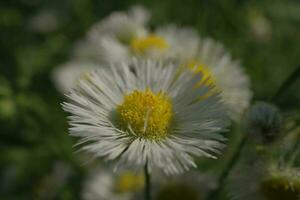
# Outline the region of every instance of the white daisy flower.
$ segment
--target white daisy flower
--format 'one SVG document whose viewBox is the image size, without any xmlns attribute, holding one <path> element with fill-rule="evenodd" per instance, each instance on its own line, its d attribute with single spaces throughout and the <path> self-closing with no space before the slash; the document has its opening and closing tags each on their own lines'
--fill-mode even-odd
<svg viewBox="0 0 300 200">
<path fill-rule="evenodd" d="M 249 28 L 250 32 L 253 37 L 259 41 L 267 41 L 271 39 L 272 34 L 273 30 L 272 31 L 273 28 L 271 23 L 262 11 L 258 9 L 250 9 L 250 11 L 247 17 L 248 18 Z"/>
<path fill-rule="evenodd" d="M 37 14 L 30 18 L 29 19 L 28 23 L 28 27 L 32 30 L 38 33 L 49 33 L 54 31 L 57 30 L 60 24 L 59 25 L 58 13 L 52 10 L 42 10 L 37 13 Z"/>
<path fill-rule="evenodd" d="M 154 31 L 150 32 L 146 35 L 142 37 L 137 37 L 133 39 L 129 47 L 129 49 L 132 55 L 145 57 L 152 58 L 176 60 L 185 60 L 192 57 L 196 55 L 199 43 L 199 38 L 195 30 L 191 28 L 184 27 L 180 27 L 173 25 L 168 25 L 161 27 Z"/>
<path fill-rule="evenodd" d="M 186 27 L 179 27 L 175 25 L 165 25 L 167 26 L 160 27 L 155 31 L 155 35 L 156 35 L 164 40 L 166 44 L 167 48 L 167 50 L 163 52 L 165 54 L 161 55 L 161 56 L 165 58 L 174 59 L 184 61 L 188 60 L 195 57 L 197 55 L 199 44 L 199 36 L 196 31 L 192 28 Z"/>
<path fill-rule="evenodd" d="M 79 43 L 75 49 L 74 56 L 80 59 L 84 59 L 91 60 L 102 63 L 103 62 L 107 63 L 125 61 L 129 58 L 130 54 L 128 46 L 129 46 L 134 38 L 140 37 L 144 37 L 148 32 L 145 26 L 149 19 L 150 15 L 148 11 L 144 8 L 140 6 L 136 6 L 131 8 L 128 12 L 114 12 L 109 16 L 93 26 L 87 34 L 87 38 Z"/>
<path fill-rule="evenodd" d="M 92 63 L 87 62 L 75 61 L 71 61 L 55 68 L 52 74 L 52 78 L 54 83 L 56 87 L 60 92 L 65 93 L 69 91 L 76 85 L 78 78 L 84 76 L 84 73 L 93 69 L 95 69 L 99 66 Z"/>
<path fill-rule="evenodd" d="M 278 164 L 268 165 L 261 163 L 256 163 L 240 168 L 239 170 L 235 170 L 235 174 L 231 178 L 229 181 L 229 191 L 231 196 L 233 200 L 253 200 L 251 199 L 260 200 L 300 200 L 300 174 L 299 170 L 291 167 L 285 166 L 279 166 Z M 247 183 L 247 185 L 244 184 Z"/>
<path fill-rule="evenodd" d="M 159 28 L 152 32 L 145 31 L 144 34 L 137 34 L 125 43 L 121 41 L 116 37 L 106 36 L 99 31 L 91 31 L 89 39 L 93 45 L 88 45 L 93 50 L 86 50 L 82 51 L 81 55 L 88 54 L 93 55 L 94 58 L 88 57 L 91 60 L 97 60 L 97 62 L 115 63 L 127 61 L 133 56 L 137 56 L 147 58 L 174 60 L 181 62 L 185 65 L 187 62 L 189 66 L 196 66 L 196 70 L 205 74 L 205 76 L 212 76 L 212 80 L 216 85 L 218 89 L 222 92 L 222 96 L 229 109 L 230 115 L 234 120 L 239 119 L 244 111 L 249 106 L 252 95 L 250 88 L 250 80 L 241 67 L 238 61 L 233 60 L 231 56 L 220 43 L 208 38 L 200 38 L 195 30 L 191 28 L 181 27 L 173 25 L 168 25 Z M 93 51 L 93 54 L 88 53 Z"/>
<path fill-rule="evenodd" d="M 85 183 L 83 187 L 82 195 L 82 199 L 87 200 L 131 200 L 135 199 L 136 194 L 142 191 L 144 186 L 144 176 L 140 173 L 134 173 L 130 171 L 126 171 L 117 173 L 114 173 L 110 170 L 102 168 L 94 171 L 88 178 Z"/>
<path fill-rule="evenodd" d="M 211 76 L 213 82 L 215 83 L 217 88 L 221 91 L 223 99 L 228 108 L 231 119 L 238 120 L 245 110 L 249 106 L 252 95 L 250 88 L 250 82 L 248 77 L 243 70 L 240 65 L 238 61 L 233 60 L 230 54 L 224 50 L 223 45 L 209 38 L 201 39 L 198 51 L 197 56 L 187 61 L 188 65 L 195 70 L 204 74 L 204 76 Z"/>
<path fill-rule="evenodd" d="M 129 65 L 124 63 L 114 67 L 104 68 L 91 72 L 87 78 L 80 80 L 78 86 L 68 96 L 69 102 L 63 104 L 64 110 L 70 112 L 71 135 L 81 138 L 82 149 L 89 152 L 94 153 L 95 157 L 102 157 L 107 161 L 116 160 L 116 169 L 129 167 L 138 171 L 147 164 L 149 172 L 155 168 L 161 169 L 168 174 L 181 173 L 196 165 L 193 159 L 194 156 L 205 156 L 214 158 L 223 146 L 224 137 L 220 134 L 227 124 L 226 112 L 219 98 L 219 94 L 215 93 L 212 85 L 207 85 L 205 80 L 199 84 L 199 76 L 194 75 L 188 70 L 178 73 L 178 68 L 172 63 L 166 63 L 149 60 L 135 60 Z"/>
<path fill-rule="evenodd" d="M 92 27 L 85 40 L 79 43 L 75 50 L 75 57 L 82 59 L 94 60 L 94 61 L 102 63 L 109 63 L 122 62 L 130 60 L 132 56 L 140 56 L 148 58 L 184 58 L 189 57 L 195 54 L 199 40 L 196 32 L 190 28 L 177 27 L 173 25 L 169 25 L 161 28 L 155 31 L 149 31 L 146 25 L 150 16 L 149 12 L 142 7 L 137 6 L 132 8 L 128 13 L 118 12 L 113 13 L 108 17 Z"/>
<path fill-rule="evenodd" d="M 150 15 L 148 11 L 143 7 L 139 6 L 133 6 L 127 13 L 123 12 L 115 12 L 103 20 L 96 24 L 92 27 L 89 33 L 91 37 L 99 35 L 113 36 L 121 42 L 127 43 L 134 37 L 144 36 L 146 31 L 145 26 L 149 19 Z"/>
</svg>

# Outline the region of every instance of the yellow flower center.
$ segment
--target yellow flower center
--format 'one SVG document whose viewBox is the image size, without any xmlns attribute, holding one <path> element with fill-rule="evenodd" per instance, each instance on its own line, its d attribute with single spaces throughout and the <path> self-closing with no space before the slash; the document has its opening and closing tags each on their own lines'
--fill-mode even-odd
<svg viewBox="0 0 300 200">
<path fill-rule="evenodd" d="M 144 176 L 140 174 L 135 174 L 132 172 L 126 171 L 128 172 L 125 172 L 118 177 L 115 183 L 115 190 L 117 193 L 136 192 L 143 188 L 144 186 Z"/>
<path fill-rule="evenodd" d="M 157 36 L 152 34 L 145 37 L 137 38 L 133 39 L 131 43 L 131 49 L 136 53 L 145 53 L 150 50 L 156 50 L 163 51 L 168 48 L 168 45 L 166 41 L 163 37 Z"/>
<path fill-rule="evenodd" d="M 133 131 L 136 136 L 145 138 L 150 139 L 159 139 L 164 137 L 168 134 L 170 126 L 173 116 L 172 104 L 169 98 L 162 92 L 155 94 L 149 88 L 144 91 L 138 91 L 136 90 L 129 94 L 125 96 L 122 104 L 117 107 L 117 120 L 120 127 L 123 130 L 131 132 Z"/>
<path fill-rule="evenodd" d="M 201 63 L 196 61 L 191 61 L 187 63 L 187 67 L 193 72 L 196 74 L 201 74 L 202 77 L 200 83 L 199 81 L 199 85 L 201 84 L 210 85 L 215 84 L 215 80 L 211 72 L 208 67 Z"/>
<path fill-rule="evenodd" d="M 300 196 L 300 182 L 294 179 L 290 179 L 286 177 L 274 177 L 264 181 L 261 185 L 261 191 L 264 197 L 269 200 L 281 200 L 285 199 L 292 200 L 298 200 Z"/>
</svg>

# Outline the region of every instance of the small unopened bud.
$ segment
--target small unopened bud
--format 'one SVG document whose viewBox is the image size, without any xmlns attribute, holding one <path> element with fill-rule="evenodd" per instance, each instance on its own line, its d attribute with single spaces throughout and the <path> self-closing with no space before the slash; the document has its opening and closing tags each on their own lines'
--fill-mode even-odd
<svg viewBox="0 0 300 200">
<path fill-rule="evenodd" d="M 268 143 L 271 142 L 275 140 L 279 137 L 281 131 L 282 123 L 282 118 L 279 109 L 275 106 L 274 105 L 263 102 L 258 102 L 253 105 L 250 108 L 246 116 L 246 127 L 250 135 L 260 142 L 264 143 Z"/>
</svg>

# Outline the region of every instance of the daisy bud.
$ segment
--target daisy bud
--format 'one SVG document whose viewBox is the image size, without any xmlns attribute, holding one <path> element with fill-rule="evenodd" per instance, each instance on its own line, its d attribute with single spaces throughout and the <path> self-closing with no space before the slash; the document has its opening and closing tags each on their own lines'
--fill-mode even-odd
<svg viewBox="0 0 300 200">
<path fill-rule="evenodd" d="M 279 109 L 275 106 L 274 105 L 263 102 L 258 102 L 251 106 L 251 107 L 248 112 L 246 118 L 247 128 L 251 136 L 253 136 L 259 140 L 260 142 L 267 143 L 274 141 L 279 135 L 281 131 L 282 122 L 282 118 Z"/>
</svg>

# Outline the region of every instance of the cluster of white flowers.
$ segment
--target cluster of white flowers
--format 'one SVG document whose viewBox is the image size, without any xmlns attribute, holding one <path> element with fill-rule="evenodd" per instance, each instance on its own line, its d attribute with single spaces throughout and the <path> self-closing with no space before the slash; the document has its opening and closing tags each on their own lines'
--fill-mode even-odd
<svg viewBox="0 0 300 200">
<path fill-rule="evenodd" d="M 169 60 L 181 63 L 184 66 L 188 66 L 190 69 L 202 72 L 205 76 L 209 75 L 219 90 L 232 119 L 237 120 L 249 105 L 252 95 L 250 87 L 249 79 L 238 61 L 232 59 L 231 55 L 225 49 L 222 44 L 210 38 L 199 37 L 196 31 L 192 28 L 180 27 L 173 25 L 167 25 L 151 30 L 146 26 L 151 14 L 143 7 L 137 6 L 130 9 L 128 13 L 122 12 L 115 12 L 95 25 L 88 31 L 87 36 L 76 45 L 70 62 L 57 68 L 54 73 L 54 79 L 57 86 L 63 93 L 71 89 L 78 78 L 79 74 L 86 70 L 91 69 L 95 64 L 108 67 L 112 64 L 119 63 L 130 62 L 132 56 L 144 58 Z"/>
<path fill-rule="evenodd" d="M 221 44 L 212 39 L 199 37 L 196 31 L 191 28 L 179 27 L 175 25 L 168 25 L 152 30 L 146 26 L 150 18 L 150 13 L 142 7 L 137 6 L 126 12 L 115 12 L 92 27 L 88 32 L 86 38 L 78 42 L 74 49 L 71 60 L 55 69 L 53 76 L 58 89 L 63 93 L 67 92 L 67 102 L 63 103 L 63 109 L 71 114 L 69 118 L 71 135 L 80 138 L 79 144 L 83 150 L 91 153 L 95 156 L 114 163 L 115 169 L 130 169 L 138 172 L 145 166 L 149 172 L 158 169 L 167 174 L 177 174 L 182 173 L 196 166 L 194 158 L 202 156 L 216 158 L 224 146 L 225 139 L 221 133 L 225 131 L 229 121 L 228 114 L 232 120 L 238 120 L 248 106 L 252 96 L 249 86 L 249 81 L 238 61 L 233 60 L 231 56 Z M 97 192 L 87 192 L 87 196 L 93 193 L 110 194 L 110 190 L 102 191 L 94 190 Z M 101 177 L 108 182 L 103 185 L 113 185 L 111 178 Z M 116 196 L 113 199 L 124 199 Z M 93 186 L 88 186 L 89 189 L 93 190 Z M 98 178 L 91 182 L 98 182 Z"/>
<path fill-rule="evenodd" d="M 135 173 L 131 171 L 124 171 L 116 173 L 106 167 L 100 167 L 102 168 L 93 169 L 92 171 L 86 180 L 83 187 L 82 195 L 82 199 L 87 200 L 130 200 L 135 199 L 137 200 L 140 192 L 143 191 L 144 183 L 144 178 L 143 174 L 139 172 Z"/>
</svg>

